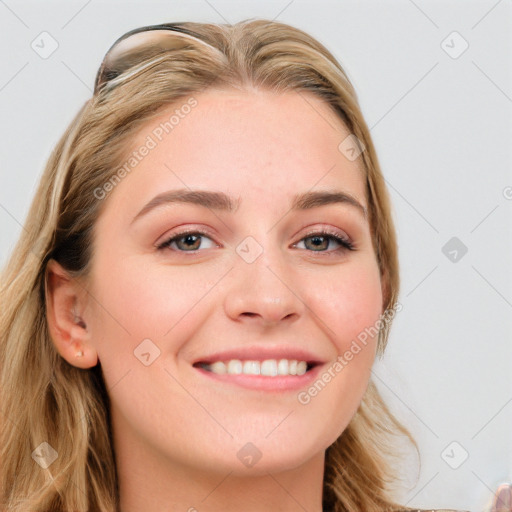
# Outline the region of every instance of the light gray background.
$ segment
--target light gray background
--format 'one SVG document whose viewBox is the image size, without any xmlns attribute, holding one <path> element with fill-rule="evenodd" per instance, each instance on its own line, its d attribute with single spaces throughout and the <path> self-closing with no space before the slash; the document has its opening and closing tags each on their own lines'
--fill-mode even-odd
<svg viewBox="0 0 512 512">
<path fill-rule="evenodd" d="M 0 184 L 0 264 L 4 264 L 19 234 L 40 175 L 51 150 L 83 102 L 90 97 L 96 70 L 107 48 L 122 33 L 137 26 L 173 21 L 233 22 L 252 17 L 276 19 L 306 30 L 326 45 L 342 63 L 354 83 L 375 143 L 394 204 L 400 248 L 403 311 L 397 315 L 385 360 L 375 365 L 375 379 L 394 412 L 406 423 L 420 443 L 422 464 L 418 479 L 410 472 L 411 488 L 403 493 L 403 502 L 411 506 L 485 510 L 498 483 L 512 480 L 512 229 L 512 4 L 510 0 L 462 1 L 309 1 L 297 0 L 242 2 L 214 0 L 141 2 L 87 0 L 31 2 L 0 0 Z M 45 60 L 30 47 L 33 40 L 41 46 L 41 32 L 46 31 L 59 43 L 56 51 Z M 468 252 L 453 263 L 441 250 L 454 235 L 467 247 Z M 467 50 L 455 59 L 464 44 L 455 31 L 470 45 Z"/>
</svg>

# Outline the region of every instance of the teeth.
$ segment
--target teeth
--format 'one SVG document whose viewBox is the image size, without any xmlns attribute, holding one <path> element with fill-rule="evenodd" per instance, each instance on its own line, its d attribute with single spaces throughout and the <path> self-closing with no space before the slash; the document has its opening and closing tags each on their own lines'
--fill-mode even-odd
<svg viewBox="0 0 512 512">
<path fill-rule="evenodd" d="M 288 360 L 284 359 L 281 359 L 278 364 L 278 374 L 281 375 L 288 375 L 289 373 L 288 371 L 289 367 Z"/>
<path fill-rule="evenodd" d="M 210 367 L 212 372 L 219 374 L 225 374 L 227 371 L 226 365 L 222 362 L 218 361 L 219 362 L 214 362 Z"/>
<path fill-rule="evenodd" d="M 282 359 L 278 361 L 276 360 L 267 360 L 261 361 L 250 360 L 242 361 L 236 359 L 223 362 L 219 360 L 211 364 L 202 364 L 202 368 L 217 374 L 227 374 L 236 375 L 240 374 L 253 375 L 259 375 L 271 377 L 280 376 L 295 375 L 299 376 L 305 374 L 307 370 L 307 362 L 302 361 Z"/>
<path fill-rule="evenodd" d="M 297 375 L 302 375 L 306 373 L 307 369 L 307 363 L 303 361 L 299 361 L 297 365 Z"/>
<path fill-rule="evenodd" d="M 261 375 L 270 376 L 276 376 L 278 372 L 277 371 L 277 364 L 276 360 L 266 360 L 261 363 Z"/>
<path fill-rule="evenodd" d="M 227 373 L 230 374 L 241 374 L 242 372 L 242 362 L 239 360 L 230 360 L 227 365 Z"/>
<path fill-rule="evenodd" d="M 243 368 L 242 373 L 252 375 L 260 375 L 261 371 L 260 366 L 260 362 L 258 361 L 245 361 L 243 364 Z"/>
</svg>

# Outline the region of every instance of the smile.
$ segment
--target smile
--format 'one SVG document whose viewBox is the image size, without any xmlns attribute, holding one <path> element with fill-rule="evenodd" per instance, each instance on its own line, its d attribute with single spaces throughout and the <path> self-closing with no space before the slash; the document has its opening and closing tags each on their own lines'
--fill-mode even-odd
<svg viewBox="0 0 512 512">
<path fill-rule="evenodd" d="M 200 363 L 197 365 L 205 370 L 220 375 L 226 374 L 233 375 L 258 375 L 267 377 L 288 376 L 300 376 L 305 374 L 312 366 L 305 361 L 282 359 L 278 360 L 274 359 L 269 359 L 261 361 L 255 360 L 248 360 L 242 361 L 238 359 L 232 359 L 228 361 L 218 361 L 211 363 Z"/>
</svg>

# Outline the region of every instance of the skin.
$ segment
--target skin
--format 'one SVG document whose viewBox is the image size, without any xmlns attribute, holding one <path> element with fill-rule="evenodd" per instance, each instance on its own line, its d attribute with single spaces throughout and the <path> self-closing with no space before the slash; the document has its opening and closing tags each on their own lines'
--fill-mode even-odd
<svg viewBox="0 0 512 512">
<path fill-rule="evenodd" d="M 298 390 L 283 392 L 252 390 L 207 379 L 191 366 L 201 355 L 245 345 L 291 346 L 309 349 L 323 360 L 327 370 L 365 328 L 374 325 L 382 311 L 382 286 L 368 222 L 356 208 L 347 204 L 330 204 L 303 211 L 289 212 L 292 195 L 313 190 L 342 189 L 368 208 L 361 159 L 349 161 L 337 147 L 350 133 L 329 106 L 312 94 L 288 92 L 280 95 L 255 89 L 246 91 L 210 90 L 194 96 L 199 104 L 110 192 L 96 226 L 92 270 L 85 284 L 73 282 L 55 261 L 49 265 L 48 322 L 57 351 L 71 364 L 87 370 L 100 360 L 110 398 L 122 512 L 297 510 L 299 506 L 311 512 L 322 511 L 323 464 L 326 448 L 338 438 L 354 415 L 367 386 L 375 356 L 375 337 L 306 406 L 297 401 Z M 159 193 L 180 188 L 222 191 L 240 200 L 236 213 L 215 211 L 193 204 L 166 204 L 131 222 L 144 205 Z M 155 245 L 188 228 L 209 230 L 193 255 L 184 243 L 159 251 Z M 316 248 L 306 236 L 313 229 L 330 228 L 349 236 L 356 250 L 335 251 L 340 247 L 333 239 Z M 149 339 L 160 349 L 160 356 L 146 367 L 133 354 L 143 339 Z M 249 235 L 264 249 L 261 255 L 249 265 L 235 249 Z M 175 104 L 140 130 L 132 145 L 138 149 L 150 133 L 176 110 Z M 251 468 L 241 463 L 236 453 L 250 441 L 263 455 Z"/>
</svg>

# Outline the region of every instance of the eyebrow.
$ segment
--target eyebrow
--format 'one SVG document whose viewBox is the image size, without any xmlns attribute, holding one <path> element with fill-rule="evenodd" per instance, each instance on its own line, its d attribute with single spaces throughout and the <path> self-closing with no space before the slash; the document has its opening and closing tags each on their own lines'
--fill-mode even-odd
<svg viewBox="0 0 512 512">
<path fill-rule="evenodd" d="M 234 213 L 238 210 L 241 200 L 241 198 L 235 199 L 222 192 L 202 190 L 178 189 L 159 194 L 149 201 L 139 212 L 133 219 L 131 223 L 142 217 L 152 210 L 163 205 L 175 203 L 187 203 L 205 207 L 214 210 Z M 330 191 L 311 191 L 304 193 L 295 195 L 292 200 L 291 211 L 302 211 L 329 204 L 346 204 L 354 207 L 367 220 L 367 209 L 353 196 L 346 192 L 338 190 L 332 190 Z"/>
</svg>

